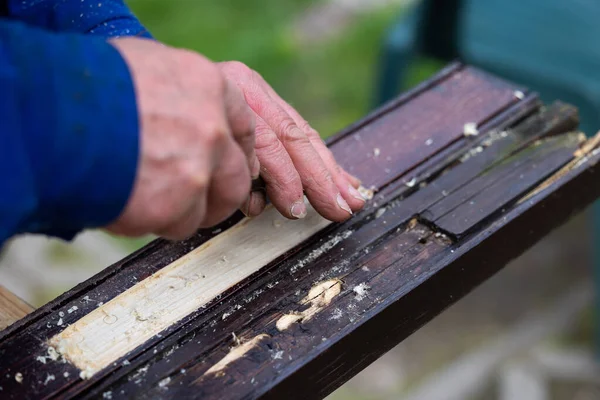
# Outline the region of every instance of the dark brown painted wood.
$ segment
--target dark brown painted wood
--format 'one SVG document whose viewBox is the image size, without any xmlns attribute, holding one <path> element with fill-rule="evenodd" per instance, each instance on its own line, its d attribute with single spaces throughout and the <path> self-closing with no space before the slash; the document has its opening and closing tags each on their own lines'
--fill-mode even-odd
<svg viewBox="0 0 600 400">
<path fill-rule="evenodd" d="M 396 179 L 394 171 L 407 171 L 460 138 L 466 123 L 474 123 L 479 127 L 500 111 L 519 101 L 514 92 L 520 88 L 471 68 L 465 67 L 430 89 L 416 95 L 408 102 L 394 112 L 389 112 L 345 137 L 332 145 L 332 150 L 339 163 L 349 172 L 379 188 Z M 491 97 L 495 101 L 481 101 Z M 454 99 L 449 103 L 448 98 Z M 355 142 L 348 145 L 348 141 Z"/>
<path fill-rule="evenodd" d="M 234 224 L 241 216 L 236 215 L 216 229 L 202 231 L 188 241 L 172 243 L 159 239 L 24 318 L 0 334 L 0 398 L 192 398 L 215 399 L 270 398 L 322 398 L 492 274 L 574 212 L 593 201 L 600 194 L 594 185 L 596 155 L 555 182 L 551 187 L 523 203 L 518 201 L 572 158 L 579 143 L 572 131 L 578 126 L 576 109 L 559 103 L 542 110 L 534 94 L 520 100 L 513 94 L 517 87 L 469 67 L 456 64 L 328 141 L 333 153 L 368 186 L 374 185 L 380 190 L 366 208 L 344 224 L 336 224 L 280 257 L 210 303 L 151 339 L 91 379 L 81 381 L 78 370 L 67 363 L 38 359 L 48 354 L 45 341 L 82 316 Z M 281 333 L 275 323 L 283 314 L 305 310 L 299 302 L 316 282 L 339 278 L 343 291 L 310 320 L 300 321 Z M 219 375 L 205 372 L 225 356 L 234 344 L 232 332 L 243 341 L 265 333 L 270 336 Z M 307 255 L 335 237 L 343 237 L 337 244 L 309 262 L 300 263 Z M 463 125 L 469 121 L 480 124 L 479 136 L 463 137 Z M 17 371 L 23 375 L 23 383 L 13 379 Z M 379 157 L 373 157 L 373 149 L 379 145 Z M 78 309 L 76 313 L 67 312 L 74 304 Z"/>
<path fill-rule="evenodd" d="M 231 375 L 215 378 L 203 376 L 207 369 L 224 356 L 231 342 L 224 334 L 221 338 L 223 346 L 208 353 L 206 357 L 198 358 L 195 365 L 187 365 L 185 374 L 178 374 L 175 370 L 168 387 L 172 392 L 162 394 L 172 399 L 182 395 L 190 385 L 197 385 L 194 389 L 199 398 L 217 398 L 236 392 L 234 398 L 248 396 L 252 398 L 258 396 L 265 385 L 285 374 L 285 368 L 279 368 L 269 357 L 282 352 L 282 358 L 288 354 L 294 356 L 303 355 L 295 364 L 305 362 L 311 349 L 318 353 L 316 357 L 322 357 L 322 338 L 326 338 L 326 342 L 345 335 L 344 330 L 361 320 L 363 315 L 404 285 L 410 285 L 432 272 L 432 268 L 439 268 L 439 256 L 454 250 L 451 240 L 418 223 L 413 227 L 406 226 L 412 213 L 420 208 L 404 209 L 402 202 L 398 202 L 378 218 L 358 230 L 343 243 L 352 253 L 318 261 L 310 266 L 311 276 L 290 284 L 288 291 L 290 295 L 301 286 L 303 295 L 309 290 L 313 282 L 330 277 L 340 278 L 347 290 L 320 317 L 306 324 L 298 325 L 288 332 L 278 333 L 271 326 L 285 308 L 276 304 L 277 300 L 285 297 L 279 293 L 268 303 L 272 306 L 262 320 L 254 318 L 251 329 L 235 331 L 239 335 L 249 338 L 264 331 L 273 337 L 270 352 L 262 352 L 263 358 L 256 356 L 245 360 L 245 367 L 234 368 Z M 280 392 L 282 386 L 276 386 L 276 392 L 281 396 L 272 398 L 313 398 L 313 393 L 329 390 L 327 379 L 339 382 L 338 374 L 342 371 L 347 374 L 346 368 L 356 371 L 348 366 L 336 365 L 336 368 L 314 374 L 311 379 L 324 379 L 323 387 L 310 386 L 310 390 L 298 392 L 298 388 L 305 387 L 306 382 L 290 387 L 290 391 Z M 367 300 L 357 301 L 353 289 L 363 283 L 370 287 Z M 350 260 L 349 272 L 336 267 L 345 260 Z M 419 198 L 425 205 L 434 199 L 429 194 Z M 217 332 L 226 332 L 232 325 L 217 326 Z M 293 358 L 286 366 L 296 373 Z M 164 388 L 153 390 L 151 397 L 160 393 Z M 250 370 L 255 371 L 244 378 L 239 372 L 246 373 Z M 388 322 L 387 330 L 400 321 Z M 572 155 L 574 148 L 569 146 L 565 152 Z M 380 237 L 379 243 L 368 240 L 374 237 Z M 544 154 L 545 149 L 542 145 L 539 149 L 539 154 Z M 352 362 L 362 365 L 359 357 Z M 497 151 L 505 151 L 505 146 L 499 147 Z M 323 271 L 329 271 L 329 275 L 321 276 Z M 342 351 L 347 352 L 352 348 L 348 347 Z M 390 229 L 396 235 L 389 235 Z M 472 163 L 478 158 L 473 156 Z M 365 244 L 369 247 L 360 247 Z"/>
</svg>

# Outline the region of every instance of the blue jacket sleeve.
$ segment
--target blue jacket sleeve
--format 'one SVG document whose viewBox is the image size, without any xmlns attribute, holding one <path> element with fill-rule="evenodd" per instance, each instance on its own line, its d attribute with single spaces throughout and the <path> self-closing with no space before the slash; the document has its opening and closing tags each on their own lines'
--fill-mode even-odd
<svg viewBox="0 0 600 400">
<path fill-rule="evenodd" d="M 122 0 L 7 0 L 9 17 L 52 31 L 82 33 L 108 37 L 131 36 L 151 37 L 150 33 L 145 29 Z"/>
<path fill-rule="evenodd" d="M 102 226 L 112 221 L 119 215 L 127 201 L 134 181 L 138 157 L 138 120 L 134 88 L 127 66 L 117 50 L 100 37 L 63 33 L 53 33 L 18 22 L 10 22 L 0 19 L 0 124 L 0 243 L 14 234 L 24 232 L 42 233 L 69 239 L 83 228 Z"/>
</svg>

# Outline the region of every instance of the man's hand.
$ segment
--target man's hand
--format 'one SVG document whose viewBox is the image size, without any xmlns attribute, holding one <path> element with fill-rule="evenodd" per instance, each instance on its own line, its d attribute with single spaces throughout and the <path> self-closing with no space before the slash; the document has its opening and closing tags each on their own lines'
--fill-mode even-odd
<svg viewBox="0 0 600 400">
<path fill-rule="evenodd" d="M 356 189 L 360 182 L 341 168 L 316 131 L 288 104 L 280 98 L 258 73 L 239 62 L 225 62 L 217 64 L 228 79 L 234 82 L 242 91 L 248 104 L 255 113 L 256 125 L 256 151 L 261 167 L 261 174 L 267 185 L 267 193 L 274 206 L 287 218 L 302 218 L 306 213 L 303 197 L 303 191 L 313 206 L 322 216 L 333 221 L 342 221 L 364 206 L 365 200 Z M 259 192 L 254 192 L 248 208 L 249 215 L 258 215 L 264 207 L 265 202 L 259 198 Z"/>
<path fill-rule="evenodd" d="M 195 53 L 171 48 L 152 41 L 136 38 L 123 38 L 112 41 L 129 66 L 135 86 L 141 129 L 140 159 L 134 188 L 124 212 L 108 229 L 115 233 L 135 236 L 150 233 L 173 239 L 183 239 L 195 233 L 198 228 L 212 226 L 228 217 L 238 208 L 247 208 L 251 177 L 258 177 L 260 167 L 255 154 L 254 117 L 239 89 L 228 81 L 213 62 Z"/>
</svg>

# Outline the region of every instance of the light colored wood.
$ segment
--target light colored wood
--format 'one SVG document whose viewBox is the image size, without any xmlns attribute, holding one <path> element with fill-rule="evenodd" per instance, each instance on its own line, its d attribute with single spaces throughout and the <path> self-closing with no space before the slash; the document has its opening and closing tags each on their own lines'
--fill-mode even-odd
<svg viewBox="0 0 600 400">
<path fill-rule="evenodd" d="M 35 309 L 1 285 L 0 286 L 0 330 L 4 329 L 13 323 L 22 318 Z"/>
<path fill-rule="evenodd" d="M 308 213 L 306 218 L 299 220 L 288 220 L 270 206 L 256 218 L 243 220 L 235 226 L 221 234 L 132 287 L 115 298 L 86 315 L 48 341 L 63 357 L 81 370 L 80 377 L 87 378 L 124 356 L 147 340 L 206 304 L 220 294 L 332 223 L 322 217 L 307 204 Z M 290 269 L 290 275 L 303 268 L 306 264 L 347 237 L 347 233 L 331 239 L 312 251 L 308 259 L 300 260 Z M 223 319 L 227 318 L 230 314 L 224 314 Z"/>
</svg>

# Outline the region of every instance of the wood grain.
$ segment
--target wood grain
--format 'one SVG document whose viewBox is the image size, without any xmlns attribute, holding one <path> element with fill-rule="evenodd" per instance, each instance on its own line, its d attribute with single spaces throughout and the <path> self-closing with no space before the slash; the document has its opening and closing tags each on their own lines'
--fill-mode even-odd
<svg viewBox="0 0 600 400">
<path fill-rule="evenodd" d="M 480 127 L 499 111 L 519 101 L 514 92 L 521 88 L 468 67 L 463 70 L 457 71 L 432 89 L 423 92 L 415 96 L 404 106 L 391 113 L 384 114 L 370 124 L 359 129 L 350 136 L 332 145 L 332 150 L 338 161 L 345 169 L 377 188 L 384 186 L 397 178 L 393 171 L 409 171 L 421 162 L 428 159 L 430 155 L 443 149 L 461 137 L 466 123 L 472 123 Z M 348 145 L 347 140 L 355 141 L 352 145 Z M 449 97 L 453 98 L 452 102 L 446 101 Z"/>
<path fill-rule="evenodd" d="M 34 310 L 34 308 L 30 306 L 7 289 L 0 284 L 0 331 L 22 318 Z"/>
<path fill-rule="evenodd" d="M 327 141 L 335 155 L 369 186 L 373 185 L 378 192 L 362 211 L 343 224 L 328 224 L 298 244 L 273 254 L 274 258 L 210 300 L 193 305 L 132 348 L 97 371 L 90 379 L 79 379 L 80 370 L 48 346 L 48 341 L 94 313 L 137 285 L 216 238 L 229 236 L 243 217 L 239 214 L 215 229 L 203 230 L 190 240 L 173 243 L 158 239 L 0 333 L 0 385 L 6 398 L 192 398 L 215 399 L 280 398 L 322 398 L 492 274 L 541 237 L 598 196 L 595 148 L 578 160 L 579 140 L 576 109 L 560 103 L 542 108 L 535 94 L 514 97 L 514 90 L 527 91 L 473 69 L 456 64 Z M 465 136 L 462 129 L 467 122 L 477 123 L 478 136 Z M 555 179 L 551 178 L 566 165 L 576 165 Z M 17 373 L 23 378 L 21 382 L 14 380 Z M 78 311 L 67 313 L 75 305 Z"/>
<path fill-rule="evenodd" d="M 80 376 L 85 379 L 119 359 L 149 339 L 196 310 L 203 307 L 210 301 L 332 223 L 319 215 L 307 202 L 307 216 L 299 220 L 290 220 L 283 217 L 274 207 L 270 206 L 258 217 L 244 219 L 230 229 L 206 242 L 201 246 L 136 284 L 107 303 L 102 305 L 83 317 L 49 340 L 49 345 L 56 349 L 60 355 L 80 369 Z M 227 314 L 223 314 L 223 319 L 227 318 Z"/>
<path fill-rule="evenodd" d="M 221 335 L 222 345 L 213 348 L 214 333 L 198 331 L 193 341 L 164 350 L 171 356 L 147 364 L 151 370 L 160 370 L 175 361 L 185 369 L 185 374 L 172 368 L 167 393 L 157 388 L 148 391 L 148 397 L 161 395 L 173 399 L 188 393 L 191 386 L 199 398 L 245 398 L 321 398 L 455 300 L 514 256 L 512 249 L 520 248 L 521 239 L 532 240 L 528 230 L 511 226 L 510 250 L 503 254 L 505 236 L 492 234 L 504 224 L 512 223 L 513 213 L 516 208 L 505 203 L 506 211 L 487 226 L 480 227 L 473 239 L 457 242 L 411 217 L 413 211 L 426 210 L 430 201 L 438 201 L 433 191 L 419 191 L 411 196 L 416 202 L 399 201 L 389 205 L 385 213 L 357 230 L 337 248 L 328 257 L 315 262 L 307 276 L 300 280 L 300 297 L 310 290 L 308 283 L 324 277 L 334 276 L 344 284 L 342 292 L 310 321 L 300 323 L 282 332 L 276 326 L 281 315 L 302 311 L 304 306 L 293 294 L 298 288 L 296 281 L 286 290 L 278 284 L 279 291 L 264 301 L 265 311 L 252 307 L 252 321 L 240 314 L 237 323 L 214 324 L 217 332 L 235 331 L 237 336 L 250 339 L 263 333 L 271 335 L 272 340 L 264 345 L 269 349 L 253 353 L 251 357 L 240 361 L 220 377 L 205 376 L 205 370 L 225 356 L 232 343 L 225 335 Z M 549 210 L 545 202 L 527 204 L 558 216 L 573 213 L 573 206 Z M 481 262 L 453 264 L 460 254 L 468 254 L 476 247 Z M 573 154 L 579 146 L 566 139 L 564 151 L 554 155 L 557 166 L 563 163 L 563 155 Z M 449 178 L 444 187 L 457 190 L 472 178 L 466 176 L 463 182 L 446 173 Z M 182 363 L 185 354 L 200 353 L 202 348 L 207 349 L 203 355 Z M 110 386 L 125 391 L 133 389 L 123 380 Z M 506 147 L 497 142 L 496 155 L 503 153 Z M 598 195 L 598 190 L 589 190 L 587 201 Z M 503 194 L 499 191 L 487 194 L 500 200 Z M 471 168 L 479 161 L 476 155 L 467 166 Z M 533 153 L 544 154 L 544 148 L 537 147 Z M 593 172 L 586 171 L 588 182 L 593 179 Z M 544 179 L 547 171 L 538 175 L 538 182 Z M 283 293 L 295 300 L 289 305 Z M 445 271 L 439 279 L 437 274 L 450 269 L 457 276 Z M 489 251 L 489 255 L 481 254 L 483 246 Z M 497 161 L 494 156 L 487 159 Z"/>
</svg>

